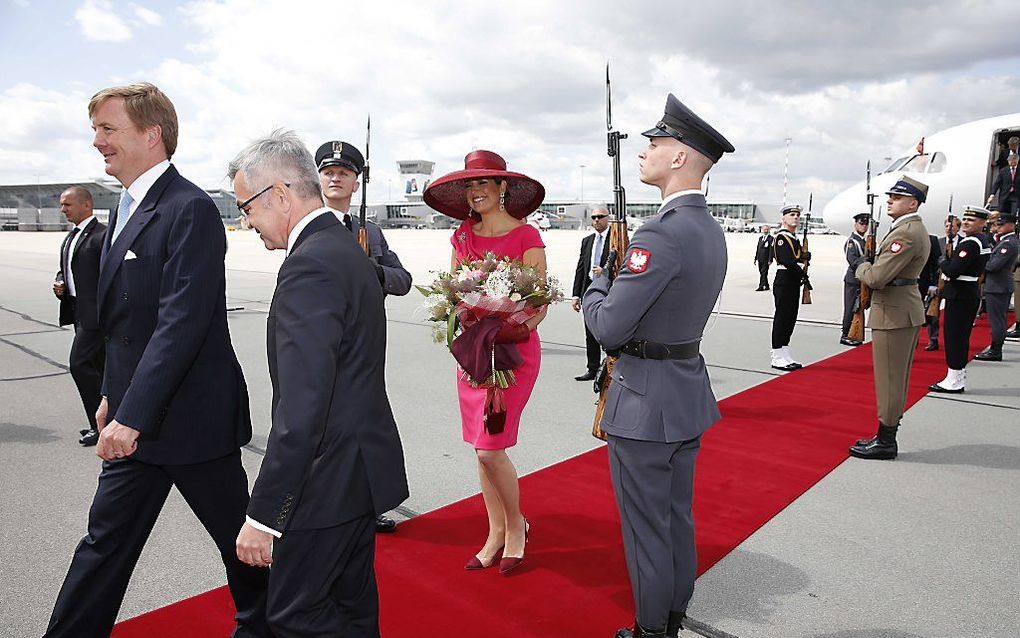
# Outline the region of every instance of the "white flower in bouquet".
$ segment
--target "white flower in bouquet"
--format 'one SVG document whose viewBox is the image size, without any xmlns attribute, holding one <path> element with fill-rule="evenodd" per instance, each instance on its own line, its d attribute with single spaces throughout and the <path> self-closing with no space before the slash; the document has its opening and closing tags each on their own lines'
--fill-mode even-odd
<svg viewBox="0 0 1020 638">
<path fill-rule="evenodd" d="M 503 269 L 489 274 L 484 285 L 484 291 L 487 296 L 498 298 L 504 298 L 509 297 L 513 289 L 512 282 L 512 275 L 509 270 Z"/>
</svg>

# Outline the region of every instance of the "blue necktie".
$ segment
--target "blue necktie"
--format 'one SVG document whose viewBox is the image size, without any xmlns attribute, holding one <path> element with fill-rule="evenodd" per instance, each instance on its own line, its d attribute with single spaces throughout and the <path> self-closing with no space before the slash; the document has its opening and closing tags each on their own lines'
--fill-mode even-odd
<svg viewBox="0 0 1020 638">
<path fill-rule="evenodd" d="M 600 265 L 602 253 L 603 245 L 603 238 L 601 234 L 597 234 L 596 237 L 594 253 L 593 253 L 591 266 L 593 267 Z"/>
<path fill-rule="evenodd" d="M 116 225 L 110 243 L 113 244 L 126 225 L 130 217 L 130 206 L 134 201 L 127 189 L 124 189 L 121 194 L 120 202 L 118 207 Z"/>
</svg>

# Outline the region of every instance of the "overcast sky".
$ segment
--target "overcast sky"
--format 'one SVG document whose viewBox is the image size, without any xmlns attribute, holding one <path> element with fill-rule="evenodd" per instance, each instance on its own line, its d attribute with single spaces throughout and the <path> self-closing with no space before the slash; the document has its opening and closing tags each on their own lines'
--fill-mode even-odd
<svg viewBox="0 0 1020 638">
<path fill-rule="evenodd" d="M 611 61 L 616 127 L 631 135 L 623 144 L 623 173 L 630 200 L 652 200 L 659 192 L 637 182 L 637 154 L 644 144 L 639 133 L 657 122 L 670 91 L 730 139 L 737 149 L 712 170 L 711 197 L 776 203 L 782 199 L 785 138 L 790 137 L 789 200 L 804 202 L 814 192 L 816 207 L 862 176 L 866 161 L 898 155 L 924 135 L 971 120 L 1020 111 L 1020 4 L 1014 0 L 787 2 L 748 1 L 450 2 L 439 0 L 306 2 L 302 0 L 161 2 L 109 0 L 50 1 L 0 0 L 0 184 L 68 181 L 102 175 L 102 158 L 92 146 L 86 107 L 91 95 L 105 86 L 140 81 L 155 82 L 175 103 L 182 125 L 175 163 L 185 175 L 206 188 L 226 186 L 225 165 L 245 143 L 277 127 L 296 129 L 312 151 L 324 140 L 339 138 L 363 147 L 365 117 L 372 112 L 370 203 L 401 197 L 397 159 L 435 160 L 437 175 L 462 167 L 465 153 L 481 147 L 503 154 L 511 167 L 544 182 L 550 198 L 573 199 L 581 196 L 590 201 L 611 198 L 611 163 L 605 152 L 604 66 Z"/>
</svg>

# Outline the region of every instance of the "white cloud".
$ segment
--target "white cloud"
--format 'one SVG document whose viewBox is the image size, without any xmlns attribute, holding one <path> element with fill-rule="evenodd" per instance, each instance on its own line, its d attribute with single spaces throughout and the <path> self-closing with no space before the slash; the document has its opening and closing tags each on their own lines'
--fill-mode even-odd
<svg viewBox="0 0 1020 638">
<path fill-rule="evenodd" d="M 139 23 L 149 26 L 163 26 L 163 20 L 162 15 L 153 10 L 133 3 L 130 5 Z"/>
<path fill-rule="evenodd" d="M 224 166 L 245 143 L 279 126 L 296 129 L 312 150 L 324 140 L 339 138 L 362 145 L 366 113 L 373 116 L 373 199 L 401 191 L 395 161 L 410 158 L 435 160 L 437 175 L 457 168 L 472 148 L 488 148 L 504 154 L 510 165 L 543 181 L 551 198 L 578 197 L 583 163 L 585 197 L 610 199 L 611 161 L 605 154 L 604 64 L 612 59 L 616 127 L 630 134 L 621 151 L 629 199 L 655 199 L 657 192 L 637 182 L 636 156 L 645 141 L 638 135 L 660 117 L 667 92 L 672 92 L 731 139 L 737 149 L 713 170 L 711 195 L 774 203 L 782 197 L 784 138 L 791 137 L 789 197 L 804 202 L 814 192 L 816 208 L 845 186 L 859 179 L 869 158 L 876 164 L 938 130 L 973 119 L 1018 111 L 1020 86 L 1014 70 L 1017 45 L 1002 32 L 1020 12 L 999 0 L 898 5 L 867 0 L 852 8 L 805 3 L 764 5 L 737 0 L 719 5 L 634 0 L 633 8 L 621 13 L 598 1 L 566 4 L 523 0 L 512 7 L 443 0 L 323 5 L 309 0 L 198 0 L 180 10 L 182 31 L 155 64 L 131 57 L 87 81 L 89 87 L 149 78 L 173 98 L 182 123 L 177 162 L 185 174 L 205 186 L 224 185 Z M 32 137 L 17 136 L 27 154 L 52 144 L 44 127 L 33 126 Z M 88 165 L 74 174 L 98 172 L 98 156 L 88 155 L 89 123 L 80 118 Z M 973 43 L 974 21 L 989 11 L 1000 17 L 982 27 L 989 40 Z M 23 167 L 0 159 L 0 170 L 11 176 Z M 110 8 L 108 0 L 92 0 L 91 6 Z M 59 93 L 62 87 L 43 85 L 39 90 Z M 0 118 L 0 140 L 9 125 Z"/>
<path fill-rule="evenodd" d="M 75 17 L 79 24 L 83 36 L 89 40 L 104 42 L 123 42 L 131 39 L 132 33 L 125 21 L 115 13 L 112 4 L 107 0 L 87 0 L 75 11 Z"/>
</svg>

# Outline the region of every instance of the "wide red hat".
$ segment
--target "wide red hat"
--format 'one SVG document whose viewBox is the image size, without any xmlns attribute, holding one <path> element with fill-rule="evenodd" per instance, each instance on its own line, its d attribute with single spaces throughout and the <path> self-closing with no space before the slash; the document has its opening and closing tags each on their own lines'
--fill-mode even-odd
<svg viewBox="0 0 1020 638">
<path fill-rule="evenodd" d="M 448 216 L 463 220 L 467 218 L 471 212 L 465 194 L 463 181 L 487 178 L 507 180 L 507 188 L 504 200 L 504 206 L 507 212 L 515 218 L 522 219 L 538 208 L 545 196 L 545 189 L 539 182 L 525 175 L 507 170 L 505 160 L 499 155 L 493 152 L 484 150 L 476 150 L 465 156 L 465 168 L 445 175 L 431 182 L 423 193 L 424 202 L 430 207 Z"/>
</svg>

